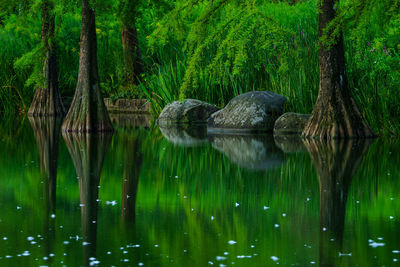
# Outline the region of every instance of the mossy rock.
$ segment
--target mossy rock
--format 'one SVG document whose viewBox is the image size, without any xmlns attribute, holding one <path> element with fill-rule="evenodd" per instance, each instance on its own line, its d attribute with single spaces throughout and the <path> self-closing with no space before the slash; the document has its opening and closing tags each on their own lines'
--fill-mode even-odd
<svg viewBox="0 0 400 267">
<path fill-rule="evenodd" d="M 267 91 L 253 91 L 245 93 L 234 98 L 229 102 L 225 108 L 211 115 L 211 116 L 208 122 L 209 132 L 222 132 L 226 133 L 233 132 L 272 132 L 275 121 L 282 113 L 283 104 L 288 100 L 285 97 L 275 93 Z"/>
<path fill-rule="evenodd" d="M 205 102 L 199 100 L 193 99 L 188 99 L 182 102 L 175 101 L 167 105 L 162 111 L 157 121 L 158 125 L 163 126 L 185 124 L 205 124 L 211 115 L 215 112 L 219 110 L 219 108 L 215 106 Z"/>
<path fill-rule="evenodd" d="M 300 135 L 305 127 L 311 115 L 309 114 L 302 114 L 290 112 L 284 114 L 277 119 L 274 126 L 274 135 Z"/>
</svg>

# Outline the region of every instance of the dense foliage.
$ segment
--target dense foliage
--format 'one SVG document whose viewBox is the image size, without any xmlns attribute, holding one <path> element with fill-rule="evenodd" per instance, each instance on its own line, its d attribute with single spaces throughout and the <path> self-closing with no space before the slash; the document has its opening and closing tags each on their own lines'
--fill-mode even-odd
<svg viewBox="0 0 400 267">
<path fill-rule="evenodd" d="M 144 68 L 139 86 L 132 92 L 124 90 L 124 65 L 121 41 L 121 22 L 133 19 L 132 14 L 124 12 L 126 0 L 97 2 L 97 30 L 100 79 L 104 95 L 115 98 L 124 97 L 149 97 L 153 102 L 154 112 L 159 112 L 164 105 L 172 100 L 194 97 L 222 106 L 236 95 L 249 90 L 271 90 L 284 95 L 289 99 L 287 110 L 310 113 L 318 92 L 319 76 L 318 61 L 317 0 L 291 1 L 195 0 L 186 1 L 148 0 L 130 1 L 136 5 L 134 16 Z M 339 6 L 340 14 L 332 27 L 333 37 L 321 41 L 331 42 L 341 29 L 344 33 L 348 76 L 354 96 L 367 122 L 379 133 L 397 133 L 399 129 L 400 101 L 400 0 L 375 1 L 369 0 L 341 0 Z M 10 1 L 0 0 L 0 7 L 0 103 L 2 112 L 10 113 L 26 110 L 30 103 L 37 80 L 35 74 L 40 68 L 40 11 L 37 7 L 40 0 Z M 79 56 L 80 10 L 79 2 L 56 1 L 56 40 L 58 55 L 60 88 L 63 96 L 72 96 L 76 85 Z"/>
</svg>

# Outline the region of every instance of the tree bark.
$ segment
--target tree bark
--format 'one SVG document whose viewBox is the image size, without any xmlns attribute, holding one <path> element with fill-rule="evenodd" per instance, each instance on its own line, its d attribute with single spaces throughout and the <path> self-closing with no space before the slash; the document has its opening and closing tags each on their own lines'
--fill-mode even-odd
<svg viewBox="0 0 400 267">
<path fill-rule="evenodd" d="M 326 140 L 331 139 L 362 138 L 366 138 L 375 137 L 375 134 L 365 122 L 352 96 L 348 83 L 345 68 L 345 59 L 342 32 L 339 37 L 331 47 L 327 47 L 324 43 L 320 43 L 319 59 L 320 75 L 319 94 L 313 110 L 312 115 L 305 128 L 302 134 L 305 137 L 309 137 Z M 319 20 L 319 38 L 323 37 L 325 28 L 335 18 L 336 14 L 335 7 L 336 0 L 321 0 L 319 5 L 320 9 Z"/>
<path fill-rule="evenodd" d="M 61 130 L 68 132 L 101 132 L 114 131 L 101 93 L 98 74 L 97 49 L 97 43 L 95 17 L 95 11 L 90 5 L 89 0 L 82 0 L 82 18 L 80 44 L 80 60 L 77 86 L 73 100 Z"/>
<path fill-rule="evenodd" d="M 139 84 L 140 76 L 143 72 L 143 67 L 138 40 L 137 32 L 135 22 L 135 16 L 136 10 L 135 4 L 133 0 L 126 0 L 123 4 L 122 8 L 121 25 L 122 29 L 121 34 L 121 38 L 123 50 L 124 65 L 125 71 L 125 87 L 128 88 Z"/>
<path fill-rule="evenodd" d="M 371 142 L 365 139 L 357 140 L 332 140 L 327 142 L 318 140 L 306 139 L 304 143 L 310 155 L 319 178 L 320 192 L 320 266 L 336 266 L 335 259 L 340 251 L 341 253 L 345 219 L 347 197 L 353 176 L 357 169 Z"/>
<path fill-rule="evenodd" d="M 43 116 L 64 116 L 65 112 L 58 86 L 56 50 L 54 38 L 55 36 L 55 17 L 53 13 L 53 4 L 45 0 L 42 4 L 42 21 L 41 38 L 45 51 L 45 57 L 43 65 L 43 80 L 36 90 L 34 98 L 28 112 L 28 116 L 36 117 Z"/>
</svg>

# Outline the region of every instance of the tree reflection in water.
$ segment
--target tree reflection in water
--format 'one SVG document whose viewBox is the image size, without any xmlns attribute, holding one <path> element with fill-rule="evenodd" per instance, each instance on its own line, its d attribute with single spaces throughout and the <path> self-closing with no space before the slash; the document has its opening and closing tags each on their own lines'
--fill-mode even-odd
<svg viewBox="0 0 400 267">
<path fill-rule="evenodd" d="M 320 187 L 320 239 L 319 243 L 320 249 L 319 256 L 320 266 L 336 266 L 335 262 L 342 251 L 344 226 L 347 198 L 352 179 L 362 159 L 372 142 L 371 140 L 353 140 L 341 141 L 335 140 L 324 142 L 317 140 L 306 139 L 304 141 L 318 175 Z"/>
<path fill-rule="evenodd" d="M 71 133 L 63 133 L 64 139 L 70 153 L 79 181 L 81 213 L 81 219 L 83 242 L 84 265 L 89 267 L 90 263 L 89 258 L 96 258 L 97 225 L 98 205 L 98 196 L 100 177 L 104 158 L 112 137 L 112 134 L 93 134 Z"/>
<path fill-rule="evenodd" d="M 42 202 L 44 219 L 43 222 L 43 237 L 45 241 L 44 246 L 45 254 L 49 255 L 55 252 L 51 250 L 54 248 L 55 232 L 55 222 L 54 218 L 56 213 L 56 189 L 57 173 L 58 155 L 60 131 L 62 120 L 61 118 L 51 117 L 29 117 L 29 121 L 32 126 L 38 148 L 40 163 L 40 169 L 42 180 L 43 189 Z"/>
</svg>

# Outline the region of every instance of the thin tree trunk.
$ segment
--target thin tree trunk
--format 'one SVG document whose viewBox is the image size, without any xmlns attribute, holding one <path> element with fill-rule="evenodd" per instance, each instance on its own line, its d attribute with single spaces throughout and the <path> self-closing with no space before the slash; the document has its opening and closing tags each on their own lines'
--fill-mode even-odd
<svg viewBox="0 0 400 267">
<path fill-rule="evenodd" d="M 140 76 L 143 72 L 143 68 L 138 40 L 137 32 L 135 22 L 135 14 L 136 10 L 135 1 L 131 0 L 126 0 L 121 8 L 123 9 L 122 13 L 121 22 L 121 38 L 123 49 L 123 53 L 125 73 L 125 87 L 128 88 L 138 84 L 140 80 Z"/>
<path fill-rule="evenodd" d="M 36 90 L 34 98 L 28 112 L 28 116 L 36 117 L 41 116 L 63 116 L 65 112 L 58 86 L 56 50 L 54 39 L 55 35 L 55 17 L 53 13 L 53 4 L 45 0 L 42 5 L 42 21 L 41 38 L 45 51 L 45 57 L 43 67 L 43 80 Z"/>
<path fill-rule="evenodd" d="M 80 60 L 77 86 L 73 100 L 61 130 L 69 132 L 101 132 L 114 131 L 101 93 L 98 74 L 97 49 L 97 43 L 95 17 L 95 12 L 89 0 L 82 0 L 82 18 L 80 43 Z"/>
<path fill-rule="evenodd" d="M 352 96 L 348 83 L 345 68 L 345 60 L 342 33 L 337 40 L 329 49 L 325 44 L 321 44 L 319 55 L 320 79 L 319 90 L 319 94 L 310 119 L 307 124 L 303 132 L 303 136 L 328 140 L 326 139 L 364 138 L 375 137 L 375 134 L 365 122 Z M 319 29 L 319 37 L 324 36 L 324 31 L 328 24 L 335 18 L 336 14 L 335 7 L 336 0 L 320 0 Z"/>
</svg>

